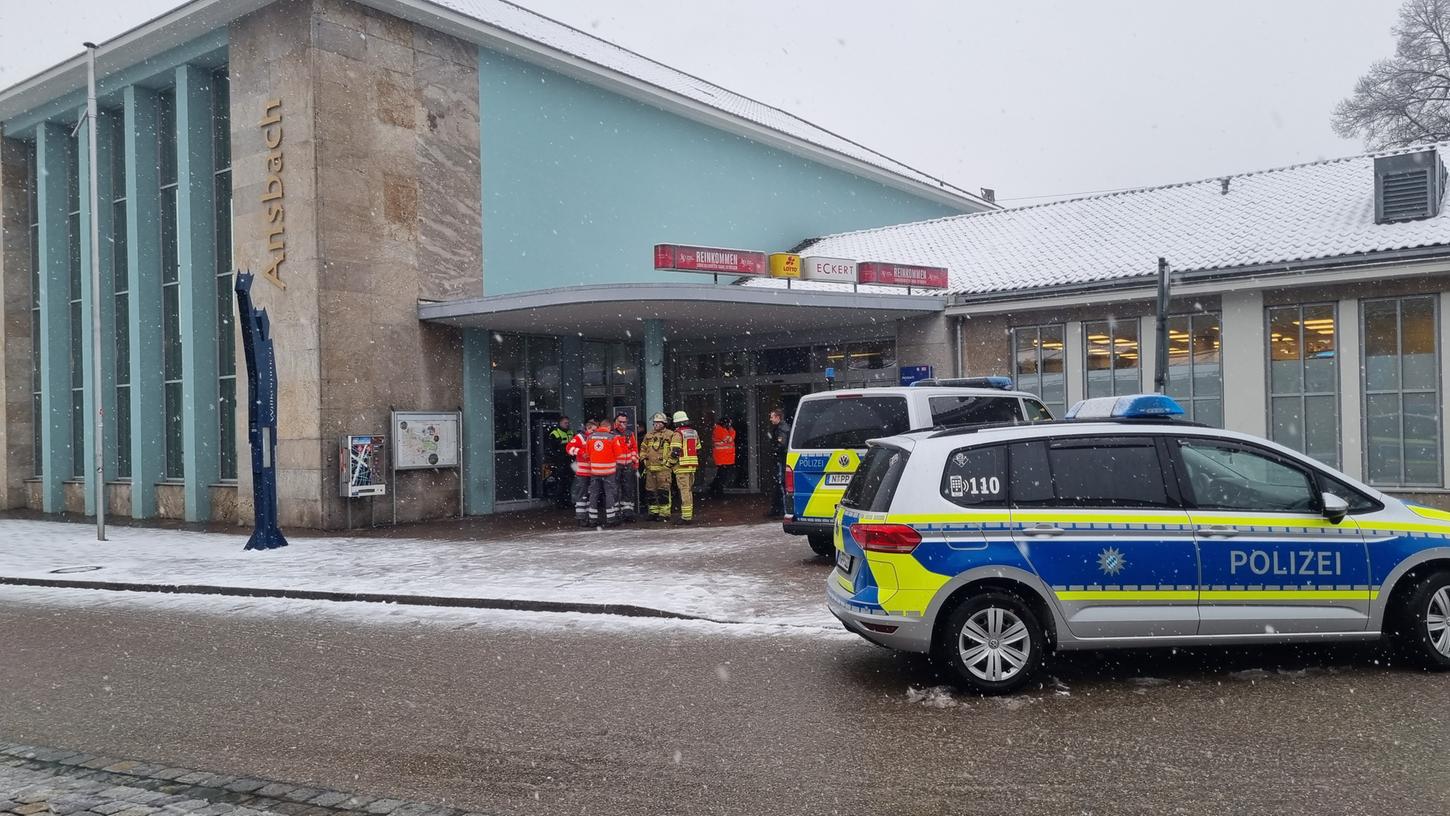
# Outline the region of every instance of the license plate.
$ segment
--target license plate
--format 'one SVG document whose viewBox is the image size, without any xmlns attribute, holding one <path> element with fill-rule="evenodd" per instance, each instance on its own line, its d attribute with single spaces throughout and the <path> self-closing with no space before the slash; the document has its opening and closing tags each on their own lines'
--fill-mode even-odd
<svg viewBox="0 0 1450 816">
<path fill-rule="evenodd" d="M 848 485 L 852 477 L 852 474 L 827 474 L 825 480 L 825 484 L 829 486 L 843 486 Z"/>
<path fill-rule="evenodd" d="M 854 563 L 854 557 L 844 551 L 838 550 L 836 554 L 836 565 L 843 573 L 850 574 Z"/>
</svg>

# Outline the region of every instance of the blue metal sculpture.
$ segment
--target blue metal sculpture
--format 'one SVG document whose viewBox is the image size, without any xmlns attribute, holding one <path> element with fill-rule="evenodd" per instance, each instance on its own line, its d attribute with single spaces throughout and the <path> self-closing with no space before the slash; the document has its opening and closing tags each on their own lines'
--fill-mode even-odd
<svg viewBox="0 0 1450 816">
<path fill-rule="evenodd" d="M 254 274 L 239 272 L 236 276 L 235 289 L 242 330 L 243 347 L 248 378 L 248 436 L 251 449 L 255 519 L 254 531 L 244 549 L 271 549 L 286 546 L 287 542 L 277 523 L 276 473 L 277 375 L 268 317 L 265 310 L 256 308 L 250 295 Z"/>
</svg>

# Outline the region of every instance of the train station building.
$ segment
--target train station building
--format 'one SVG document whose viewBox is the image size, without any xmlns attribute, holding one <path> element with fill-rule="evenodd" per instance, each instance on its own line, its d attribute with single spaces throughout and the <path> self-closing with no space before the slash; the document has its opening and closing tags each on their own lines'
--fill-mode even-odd
<svg viewBox="0 0 1450 816">
<path fill-rule="evenodd" d="M 1010 376 L 1059 412 L 1078 398 L 1152 389 L 1154 272 L 1160 255 L 1174 268 L 1169 387 L 1196 420 L 1273 437 L 1387 490 L 1442 505 L 1450 494 L 1450 463 L 1444 453 L 1446 306 L 1450 304 L 1450 217 L 1442 211 L 1444 146 L 1349 158 L 1009 210 L 794 116 L 516 6 L 489 0 L 196 0 L 99 46 L 98 208 L 89 207 L 87 130 L 71 131 L 84 104 L 85 58 L 73 57 L 0 93 L 0 292 L 3 308 L 1 506 L 89 515 L 100 450 L 108 513 L 128 517 L 247 523 L 252 511 L 244 381 L 231 288 L 235 270 L 255 272 L 254 300 L 270 314 L 280 379 L 277 469 L 282 524 L 328 529 L 532 507 L 542 499 L 543 432 L 558 419 L 686 409 L 700 424 L 727 415 L 742 429 L 734 490 L 759 490 L 769 479 L 760 446 L 767 410 L 823 388 L 897 384 L 907 372 Z M 339 463 L 345 435 L 375 434 L 393 442 L 394 412 L 457 413 L 457 465 L 390 472 L 385 497 L 345 499 Z M 100 304 L 102 388 L 91 387 L 92 305 Z M 765 254 L 795 257 L 797 280 L 770 277 Z M 103 239 L 95 258 L 85 237 L 94 220 Z M 99 405 L 107 420 L 99 440 L 90 421 Z"/>
</svg>

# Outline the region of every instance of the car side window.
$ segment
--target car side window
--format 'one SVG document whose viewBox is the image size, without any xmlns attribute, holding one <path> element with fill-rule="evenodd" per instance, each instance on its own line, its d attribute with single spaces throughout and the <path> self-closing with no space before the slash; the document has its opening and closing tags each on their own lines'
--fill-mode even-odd
<svg viewBox="0 0 1450 816">
<path fill-rule="evenodd" d="M 1042 421 L 1051 421 L 1053 418 L 1049 410 L 1040 402 L 1034 399 L 1025 398 L 1022 401 L 1027 421 L 1031 422 Z"/>
<path fill-rule="evenodd" d="M 941 495 L 949 501 L 967 507 L 1006 506 L 1008 483 L 1006 471 L 1006 450 L 1004 446 L 995 445 L 984 447 L 970 447 L 957 450 L 947 456 L 940 487 Z"/>
<path fill-rule="evenodd" d="M 1175 505 L 1169 495 L 1155 438 L 1147 436 L 1129 436 L 1116 438 L 1079 438 L 1053 439 L 1046 443 L 1046 455 L 1053 486 L 1053 504 L 1065 507 L 1170 507 Z"/>
<path fill-rule="evenodd" d="M 1374 512 L 1383 509 L 1383 505 L 1378 501 L 1350 486 L 1340 480 L 1323 473 L 1318 473 L 1319 489 L 1321 493 L 1329 493 L 1344 499 L 1349 506 L 1350 515 Z"/>
<path fill-rule="evenodd" d="M 1178 458 L 1185 476 L 1192 506 L 1205 509 L 1235 510 L 1259 512 L 1308 513 L 1318 512 L 1321 502 L 1308 471 L 1289 462 L 1240 444 L 1212 439 L 1182 438 L 1177 441 Z"/>
<path fill-rule="evenodd" d="M 1011 422 L 1019 420 L 1017 399 L 999 396 L 959 395 L 931 396 L 928 401 L 933 425 L 947 426 Z"/>
</svg>

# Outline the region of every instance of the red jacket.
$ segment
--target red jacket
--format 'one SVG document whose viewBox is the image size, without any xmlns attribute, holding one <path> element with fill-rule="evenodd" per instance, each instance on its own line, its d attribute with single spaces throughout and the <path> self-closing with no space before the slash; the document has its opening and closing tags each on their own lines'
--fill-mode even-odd
<svg viewBox="0 0 1450 816">
<path fill-rule="evenodd" d="M 605 476 L 616 474 L 619 457 L 617 435 L 607 428 L 602 430 L 598 429 L 585 439 L 585 450 L 581 457 L 580 475 Z M 583 460 L 587 456 L 587 465 Z"/>
<path fill-rule="evenodd" d="M 627 434 L 616 431 L 616 461 L 618 466 L 622 468 L 636 466 L 638 462 L 638 442 L 632 434 Z"/>
<path fill-rule="evenodd" d="M 585 448 L 585 435 L 580 432 L 575 434 L 565 447 L 566 453 L 575 460 L 574 472 L 579 475 L 587 475 L 588 461 L 587 452 Z"/>
<path fill-rule="evenodd" d="M 736 452 L 735 448 L 736 432 L 733 428 L 728 428 L 717 424 L 713 430 L 713 455 L 714 463 L 718 466 L 731 466 L 735 465 Z"/>
</svg>

